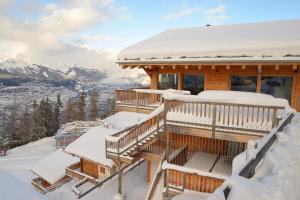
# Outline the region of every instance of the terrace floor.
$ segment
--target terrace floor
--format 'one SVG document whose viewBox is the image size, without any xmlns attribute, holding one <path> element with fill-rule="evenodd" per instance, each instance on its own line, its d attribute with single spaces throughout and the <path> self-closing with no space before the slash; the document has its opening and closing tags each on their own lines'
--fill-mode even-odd
<svg viewBox="0 0 300 200">
<path fill-rule="evenodd" d="M 224 156 L 220 156 L 216 154 L 207 153 L 200 151 L 198 151 L 194 153 L 190 153 L 189 158 L 187 162 L 184 166 L 187 167 L 200 170 L 202 171 L 215 173 L 218 174 L 227 176 L 231 175 L 232 169 L 232 160 Z"/>
</svg>

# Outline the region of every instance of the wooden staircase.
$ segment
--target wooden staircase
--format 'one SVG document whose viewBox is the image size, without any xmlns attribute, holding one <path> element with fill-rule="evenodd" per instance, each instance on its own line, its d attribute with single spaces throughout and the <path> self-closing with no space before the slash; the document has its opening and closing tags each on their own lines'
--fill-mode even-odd
<svg viewBox="0 0 300 200">
<path fill-rule="evenodd" d="M 126 163 L 131 164 L 141 157 L 139 157 L 143 149 L 147 147 L 157 141 L 159 135 L 165 132 L 163 131 L 164 123 L 164 112 L 162 111 L 156 114 L 140 124 L 128 132 L 117 136 L 118 137 L 111 136 L 106 138 L 106 157 L 113 160 L 119 160 Z"/>
</svg>

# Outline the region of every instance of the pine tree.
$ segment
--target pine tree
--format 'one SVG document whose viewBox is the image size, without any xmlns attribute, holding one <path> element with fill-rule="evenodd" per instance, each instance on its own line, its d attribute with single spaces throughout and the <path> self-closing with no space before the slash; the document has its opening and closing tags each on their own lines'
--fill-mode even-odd
<svg viewBox="0 0 300 200">
<path fill-rule="evenodd" d="M 54 127 L 54 132 L 55 132 L 60 128 L 61 122 L 61 108 L 63 107 L 61 99 L 60 94 L 57 94 L 56 105 L 55 103 L 54 118 L 55 122 Z"/>
<path fill-rule="evenodd" d="M 95 91 L 94 90 L 90 97 L 90 119 L 92 120 L 96 120 L 99 116 L 99 108 L 98 104 L 99 98 L 99 94 Z"/>
<path fill-rule="evenodd" d="M 42 122 L 40 110 L 39 105 L 38 105 L 36 100 L 34 100 L 33 103 L 33 110 L 31 118 L 32 118 L 32 128 L 31 137 L 31 141 L 37 140 L 45 136 L 46 134 L 46 130 Z"/>
<path fill-rule="evenodd" d="M 18 138 L 18 145 L 22 145 L 25 144 L 31 140 L 30 135 L 31 137 L 31 125 L 30 114 L 28 108 L 27 104 L 20 118 Z"/>
<path fill-rule="evenodd" d="M 86 95 L 83 91 L 80 95 L 79 101 L 78 104 L 78 115 L 77 120 L 84 121 L 85 119 L 85 111 L 86 103 L 85 101 Z"/>
</svg>

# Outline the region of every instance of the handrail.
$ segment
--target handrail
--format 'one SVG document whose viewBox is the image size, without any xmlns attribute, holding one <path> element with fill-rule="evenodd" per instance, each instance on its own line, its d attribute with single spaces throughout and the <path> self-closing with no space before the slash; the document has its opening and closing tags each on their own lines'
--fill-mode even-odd
<svg viewBox="0 0 300 200">
<path fill-rule="evenodd" d="M 158 131 L 161 127 L 162 126 L 157 126 L 163 119 L 163 110 L 156 115 L 146 120 L 137 126 L 133 128 L 128 132 L 126 134 L 122 134 L 117 137 L 113 137 L 111 136 L 106 138 L 106 148 L 107 152 L 114 154 L 118 153 L 119 155 L 125 152 L 134 146 L 136 146 L 142 141 L 154 133 Z"/>
<path fill-rule="evenodd" d="M 261 146 L 257 150 L 255 157 L 250 160 L 243 165 L 237 173 L 238 175 L 246 178 L 250 178 L 255 174 L 255 170 L 258 164 L 260 163 L 264 156 L 271 147 L 276 140 L 278 136 L 276 133 L 281 132 L 283 131 L 284 127 L 286 127 L 292 120 L 295 115 L 294 113 L 289 113 L 286 117 L 286 118 L 281 121 L 279 125 L 270 132 L 268 140 Z M 231 190 L 231 186 L 226 182 L 224 182 L 223 185 L 223 192 L 226 200 Z"/>
<path fill-rule="evenodd" d="M 160 161 L 159 162 L 156 172 L 155 177 L 154 177 L 152 182 L 149 188 L 148 192 L 146 196 L 146 200 L 150 200 L 152 199 L 156 188 L 158 184 L 161 177 L 163 171 L 162 170 L 162 166 L 163 162 L 165 159 L 166 154 L 165 151 L 164 152 Z"/>
</svg>

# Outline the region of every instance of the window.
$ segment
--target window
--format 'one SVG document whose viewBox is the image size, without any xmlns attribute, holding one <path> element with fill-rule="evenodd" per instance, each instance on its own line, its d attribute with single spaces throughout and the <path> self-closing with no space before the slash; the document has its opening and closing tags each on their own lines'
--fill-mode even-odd
<svg viewBox="0 0 300 200">
<path fill-rule="evenodd" d="M 158 87 L 158 89 L 163 89 L 161 90 L 170 89 L 178 89 L 178 75 L 176 74 L 159 74 Z"/>
<path fill-rule="evenodd" d="M 103 174 L 105 174 L 105 168 L 100 166 L 100 172 Z"/>
<path fill-rule="evenodd" d="M 232 76 L 231 79 L 231 90 L 234 91 L 239 91 L 252 92 L 256 92 L 257 90 L 257 77 L 255 76 Z"/>
<path fill-rule="evenodd" d="M 202 75 L 191 75 L 185 74 L 184 77 L 184 90 L 187 90 L 191 92 L 191 94 L 195 95 L 204 90 L 204 76 Z"/>
<path fill-rule="evenodd" d="M 261 78 L 261 93 L 269 94 L 273 96 L 278 98 L 282 98 L 287 99 L 290 103 L 291 99 L 292 83 L 292 77 L 284 77 L 270 76 L 266 76 Z"/>
</svg>

